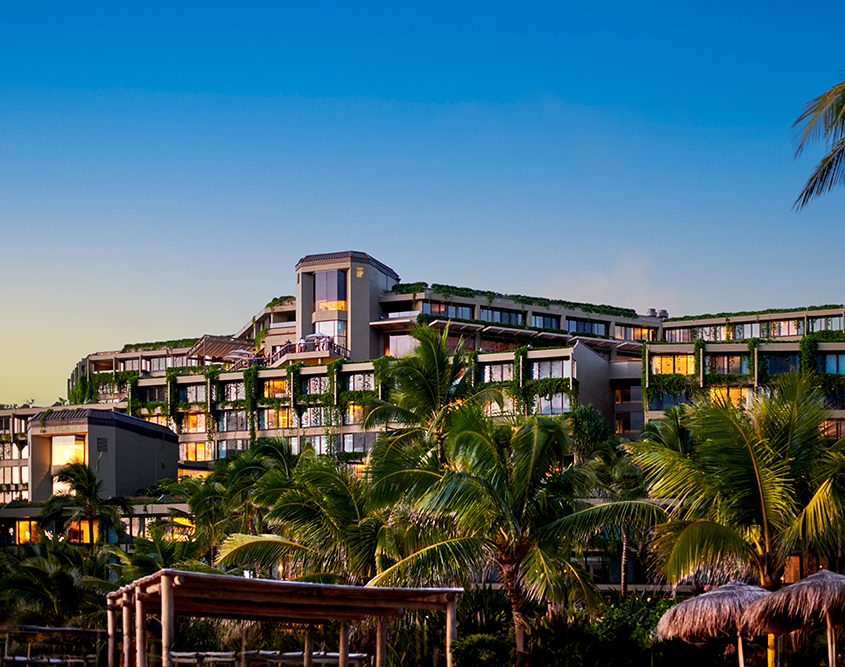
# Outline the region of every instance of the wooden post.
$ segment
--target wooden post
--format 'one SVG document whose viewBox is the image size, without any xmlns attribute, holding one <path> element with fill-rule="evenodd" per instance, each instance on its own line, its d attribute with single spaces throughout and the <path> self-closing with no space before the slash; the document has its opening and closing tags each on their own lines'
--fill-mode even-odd
<svg viewBox="0 0 845 667">
<path fill-rule="evenodd" d="M 386 620 L 384 616 L 378 618 L 376 645 L 376 658 L 375 667 L 387 667 L 386 625 Z"/>
<path fill-rule="evenodd" d="M 135 667 L 147 667 L 146 638 L 146 606 L 144 602 L 140 597 L 140 591 L 136 587 L 135 594 L 135 622 L 136 662 Z"/>
<path fill-rule="evenodd" d="M 341 625 L 339 647 L 339 667 L 349 667 L 349 635 L 350 627 L 348 623 L 342 623 Z"/>
<path fill-rule="evenodd" d="M 122 667 L 131 667 L 132 661 L 132 609 L 130 597 L 128 593 L 124 593 L 121 602 L 122 610 L 123 648 L 123 654 Z"/>
<path fill-rule="evenodd" d="M 161 609 L 162 643 L 161 655 L 162 667 L 172 667 L 171 652 L 174 638 L 175 622 L 173 579 L 171 575 L 162 574 L 160 580 Z"/>
<path fill-rule="evenodd" d="M 114 604 L 110 599 L 107 603 L 107 620 L 108 642 L 108 667 L 116 667 L 116 657 L 115 653 L 116 645 L 116 614 Z"/>
<path fill-rule="evenodd" d="M 826 613 L 827 633 L 828 655 L 830 667 L 836 667 L 836 638 L 835 631 L 830 614 L 830 612 Z"/>
<path fill-rule="evenodd" d="M 303 656 L 303 667 L 313 667 L 313 652 L 312 631 L 310 625 L 305 633 L 304 649 Z"/>
<path fill-rule="evenodd" d="M 446 611 L 446 663 L 447 667 L 454 667 L 454 659 L 452 653 L 452 643 L 457 637 L 457 598 L 453 593 L 451 599 L 447 602 Z"/>
</svg>

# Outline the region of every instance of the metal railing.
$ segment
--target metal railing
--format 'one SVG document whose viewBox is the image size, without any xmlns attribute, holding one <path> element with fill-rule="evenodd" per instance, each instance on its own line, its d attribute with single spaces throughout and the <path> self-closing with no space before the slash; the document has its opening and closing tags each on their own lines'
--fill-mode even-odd
<svg viewBox="0 0 845 667">
<path fill-rule="evenodd" d="M 289 342 L 284 345 L 266 358 L 266 365 L 270 367 L 289 354 L 319 351 L 323 351 L 336 354 L 345 358 L 350 358 L 350 351 L 345 347 L 336 343 L 330 338 L 319 338 L 315 339 L 300 340 L 299 343 Z"/>
</svg>

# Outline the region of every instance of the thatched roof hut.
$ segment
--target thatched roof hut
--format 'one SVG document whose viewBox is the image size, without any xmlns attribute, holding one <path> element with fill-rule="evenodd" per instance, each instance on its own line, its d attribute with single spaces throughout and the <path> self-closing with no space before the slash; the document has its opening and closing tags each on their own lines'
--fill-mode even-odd
<svg viewBox="0 0 845 667">
<path fill-rule="evenodd" d="M 736 637 L 739 666 L 744 667 L 744 655 L 742 642 L 743 616 L 747 607 L 755 601 L 771 594 L 766 589 L 740 582 L 731 582 L 725 585 L 677 604 L 663 615 L 657 626 L 658 635 L 663 639 L 678 638 L 688 642 L 698 642 L 706 639 Z"/>
<path fill-rule="evenodd" d="M 845 576 L 823 569 L 795 583 L 787 586 L 749 607 L 745 616 L 745 626 L 752 634 L 782 634 L 813 625 L 824 625 L 827 614 L 839 617 L 845 609 Z"/>
<path fill-rule="evenodd" d="M 747 631 L 756 634 L 772 633 L 781 634 L 811 626 L 826 626 L 829 664 L 834 667 L 836 658 L 836 640 L 833 619 L 840 620 L 845 609 L 845 576 L 823 569 L 794 584 L 785 587 L 765 598 L 756 602 L 748 608 L 744 620 L 744 626 Z"/>
<path fill-rule="evenodd" d="M 742 629 L 744 612 L 751 603 L 770 594 L 766 589 L 740 582 L 731 582 L 725 585 L 677 604 L 666 612 L 657 625 L 658 634 L 664 639 L 679 638 L 690 643 L 718 637 L 736 636 Z"/>
</svg>

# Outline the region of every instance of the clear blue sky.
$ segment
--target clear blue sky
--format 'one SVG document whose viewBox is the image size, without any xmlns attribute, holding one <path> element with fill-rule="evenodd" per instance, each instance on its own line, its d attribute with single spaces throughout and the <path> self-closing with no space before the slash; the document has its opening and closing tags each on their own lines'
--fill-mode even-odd
<svg viewBox="0 0 845 667">
<path fill-rule="evenodd" d="M 843 302 L 841 260 L 843 191 L 829 195 L 798 214 L 790 209 L 820 152 L 793 161 L 792 124 L 803 104 L 842 78 L 841 30 L 845 8 L 842 2 L 466 3 L 111 3 L 3 3 L 0 16 L 0 403 L 56 400 L 75 362 L 86 354 L 130 342 L 235 331 L 275 295 L 294 293 L 294 264 L 304 254 L 350 249 L 367 251 L 408 279 L 631 306 L 665 308 L 676 314 Z"/>
</svg>

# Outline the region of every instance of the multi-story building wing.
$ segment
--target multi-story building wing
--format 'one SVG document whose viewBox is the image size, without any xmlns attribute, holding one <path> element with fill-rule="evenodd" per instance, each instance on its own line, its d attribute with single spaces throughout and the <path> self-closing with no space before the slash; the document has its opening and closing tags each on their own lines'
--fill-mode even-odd
<svg viewBox="0 0 845 667">
<path fill-rule="evenodd" d="M 295 266 L 296 294 L 273 299 L 232 336 L 204 335 L 189 339 L 127 345 L 119 350 L 92 353 L 75 365 L 68 382 L 69 402 L 89 408 L 114 409 L 171 429 L 177 435 L 180 474 L 202 474 L 216 460 L 244 450 L 257 437 L 285 437 L 298 452 L 305 446 L 350 458 L 362 457 L 378 434 L 364 430 L 362 402 L 380 391 L 374 376 L 380 357 L 401 357 L 413 349 L 412 327 L 422 325 L 448 332 L 447 342 L 453 349 L 460 343 L 471 353 L 473 382 L 506 385 L 514 399 L 505 409 L 552 415 L 566 413 L 576 404 L 594 404 L 622 437 L 636 437 L 644 422 L 701 393 L 725 396 L 738 405 L 768 385 L 775 376 L 811 366 L 824 375 L 834 416 L 831 431 L 845 433 L 845 370 L 844 310 L 842 306 L 748 313 L 710 315 L 670 319 L 665 311 L 650 310 L 643 316 L 630 309 L 424 283 L 402 283 L 394 270 L 365 253 L 351 251 L 305 256 Z M 43 409 L 0 411 L 0 439 L 8 445 L 2 451 L 0 493 L 26 498 L 29 486 L 25 444 L 28 418 Z"/>
</svg>

